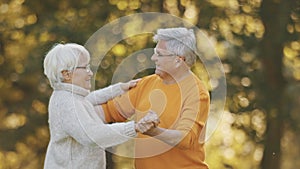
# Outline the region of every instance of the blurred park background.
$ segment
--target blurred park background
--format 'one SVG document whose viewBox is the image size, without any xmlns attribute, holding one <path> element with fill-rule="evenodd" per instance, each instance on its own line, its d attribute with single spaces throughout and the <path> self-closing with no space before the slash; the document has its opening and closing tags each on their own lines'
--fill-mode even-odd
<svg viewBox="0 0 300 169">
<path fill-rule="evenodd" d="M 43 73 L 43 59 L 46 53 L 54 43 L 63 42 L 74 42 L 84 45 L 90 36 L 104 25 L 121 17 L 136 13 L 151 12 L 167 13 L 182 18 L 201 29 L 210 39 L 223 65 L 226 77 L 227 91 L 224 112 L 215 132 L 208 140 L 206 148 L 207 155 L 206 160 L 211 169 L 295 169 L 300 168 L 300 34 L 300 0 L 62 0 L 0 0 L 0 169 L 37 169 L 42 168 L 49 137 L 49 133 L 47 121 L 47 106 L 49 97 L 52 91 Z M 113 47 L 101 63 L 95 83 L 95 88 L 105 87 L 110 84 L 112 75 L 118 65 L 122 60 L 135 51 L 145 48 L 153 47 L 151 36 L 138 36 L 121 42 Z M 130 169 L 132 161 L 118 157 L 112 156 L 108 164 L 108 168 L 119 169 Z M 201 64 L 197 64 L 193 69 L 200 77 L 205 70 Z M 207 82 L 207 77 L 202 79 Z"/>
</svg>

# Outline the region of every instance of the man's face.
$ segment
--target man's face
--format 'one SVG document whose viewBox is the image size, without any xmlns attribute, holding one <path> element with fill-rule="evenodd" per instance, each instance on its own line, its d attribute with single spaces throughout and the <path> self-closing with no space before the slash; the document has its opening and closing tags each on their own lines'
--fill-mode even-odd
<svg viewBox="0 0 300 169">
<path fill-rule="evenodd" d="M 159 75 L 162 79 L 164 79 L 172 76 L 172 75 L 175 70 L 175 65 L 176 65 L 175 61 L 176 55 L 166 49 L 166 41 L 161 40 L 161 41 L 158 42 L 154 50 L 155 50 L 153 56 L 152 54 L 151 60 L 155 62 L 156 66 L 155 74 Z"/>
</svg>

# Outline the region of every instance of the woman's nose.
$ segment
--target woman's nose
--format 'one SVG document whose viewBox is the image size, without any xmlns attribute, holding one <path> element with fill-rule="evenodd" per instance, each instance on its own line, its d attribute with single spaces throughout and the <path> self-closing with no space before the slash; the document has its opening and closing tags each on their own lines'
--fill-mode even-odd
<svg viewBox="0 0 300 169">
<path fill-rule="evenodd" d="M 93 76 L 93 72 L 91 71 L 90 70 L 88 75 L 90 76 Z"/>
</svg>

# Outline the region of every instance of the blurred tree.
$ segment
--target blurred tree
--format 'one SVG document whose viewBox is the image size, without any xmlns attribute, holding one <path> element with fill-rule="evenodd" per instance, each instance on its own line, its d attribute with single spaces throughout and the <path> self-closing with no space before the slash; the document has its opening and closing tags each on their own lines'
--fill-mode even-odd
<svg viewBox="0 0 300 169">
<path fill-rule="evenodd" d="M 12 0 L 0 0 L 0 65 L 1 69 L 0 74 L 0 91 L 1 95 L 0 104 L 0 168 L 23 168 L 42 168 L 47 145 L 49 140 L 49 136 L 47 120 L 47 108 L 48 100 L 52 90 L 49 87 L 48 82 L 43 74 L 43 60 L 44 56 L 54 43 L 63 42 L 75 42 L 83 44 L 90 35 L 106 22 L 108 11 L 111 11 L 108 1 L 104 3 L 97 1 L 92 3 L 86 0 L 70 1 L 57 2 L 52 0 L 38 1 Z"/>
<path fill-rule="evenodd" d="M 242 128 L 258 145 L 262 143 L 264 150 L 261 167 L 266 169 L 271 168 L 281 168 L 281 151 L 282 135 L 285 130 L 285 124 L 290 123 L 292 119 L 286 117 L 290 113 L 283 110 L 283 102 L 287 99 L 283 94 L 286 87 L 287 80 L 291 81 L 299 81 L 299 76 L 295 76 L 299 70 L 292 66 L 286 64 L 288 59 L 299 63 L 299 30 L 297 27 L 299 20 L 299 1 L 274 1 L 270 0 L 260 1 L 243 1 L 230 1 L 228 4 L 223 1 L 210 1 L 217 7 L 216 12 L 224 12 L 224 17 L 214 16 L 210 25 L 213 30 L 217 30 L 225 40 L 233 45 L 235 57 L 230 55 L 232 50 L 227 50 L 228 54 L 224 62 L 230 73 L 227 74 L 229 95 L 233 94 L 232 100 L 229 100 L 229 110 L 236 113 L 238 118 L 242 112 L 244 116 L 250 115 L 250 125 L 237 119 L 232 125 L 238 128 Z M 286 71 L 295 70 L 292 75 L 284 76 L 284 67 Z M 263 120 L 266 127 L 257 124 L 254 120 Z M 259 112 L 263 112 L 259 119 L 254 117 Z M 258 158 L 257 153 L 254 153 L 254 158 Z M 300 167 L 295 164 L 290 168 Z M 291 42 L 295 47 L 290 47 Z M 229 67 L 226 62 L 231 62 Z M 259 146 L 257 150 L 261 150 Z"/>
<path fill-rule="evenodd" d="M 233 97 L 229 100 L 229 110 L 237 114 L 236 117 L 242 116 L 246 117 L 250 114 L 250 125 L 237 119 L 233 124 L 234 128 L 243 129 L 258 146 L 258 150 L 260 150 L 259 144 L 262 144 L 264 149 L 261 167 L 265 169 L 274 169 L 282 167 L 281 160 L 281 147 L 285 125 L 294 121 L 289 116 L 290 111 L 285 111 L 284 106 L 287 98 L 284 94 L 287 82 L 299 81 L 298 73 L 300 69 L 286 63 L 299 63 L 299 1 L 295 0 L 289 1 L 263 0 L 265 1 L 249 1 L 245 0 L 235 1 L 217 1 L 211 0 L 210 2 L 216 6 L 215 13 L 222 13 L 223 15 L 215 15 L 211 20 L 210 28 L 220 34 L 220 42 L 223 38 L 228 42 L 231 47 L 226 50 L 227 54 L 224 60 L 225 66 L 228 70 L 227 74 L 229 95 Z M 263 124 L 259 124 L 253 120 L 262 120 Z M 254 158 L 259 158 L 254 150 Z M 298 168 L 294 162 L 292 168 Z M 262 114 L 256 119 L 257 113 Z M 235 163 L 229 164 L 235 168 Z M 283 70 L 287 72 L 296 71 L 292 73 L 285 73 Z M 295 131 L 300 128 L 294 128 Z"/>
<path fill-rule="evenodd" d="M 160 12 L 169 13 L 184 19 L 198 26 L 210 39 L 223 63 L 226 75 L 228 88 L 227 102 L 222 122 L 216 132 L 208 142 L 207 151 L 207 160 L 212 169 L 228 168 L 251 169 L 259 168 L 268 169 L 284 168 L 289 169 L 299 168 L 300 147 L 298 145 L 300 124 L 299 111 L 300 49 L 299 31 L 300 32 L 299 0 L 156 0 L 96 0 L 57 1 L 49 0 L 0 0 L 0 7 L 0 153 L 0 169 L 13 168 L 31 169 L 42 168 L 46 148 L 49 138 L 47 119 L 47 105 L 51 90 L 43 73 L 42 65 L 44 56 L 54 43 L 61 42 L 73 42 L 84 44 L 89 37 L 102 26 L 122 16 L 140 12 Z M 136 36 L 120 42 L 107 53 L 98 70 L 95 87 L 103 87 L 111 83 L 112 75 L 120 62 L 129 55 L 138 50 L 154 46 L 150 36 Z M 132 161 L 113 158 L 118 161 L 118 166 L 112 166 L 113 163 L 108 163 L 108 168 L 124 168 L 124 166 L 132 166 Z M 192 69 L 206 80 L 205 71 L 200 63 Z M 148 74 L 151 70 L 142 73 L 138 76 Z M 201 45 L 204 46 L 209 42 L 203 41 Z M 286 151 L 292 147 L 294 151 Z"/>
<path fill-rule="evenodd" d="M 259 96 L 259 104 L 264 108 L 267 113 L 267 127 L 265 139 L 265 144 L 264 154 L 262 162 L 262 168 L 280 169 L 281 159 L 281 144 L 284 128 L 284 121 L 286 120 L 287 114 L 284 110 L 284 101 L 288 98 L 284 97 L 284 92 L 286 88 L 286 80 L 283 73 L 284 63 L 283 65 L 284 49 L 286 44 L 292 41 L 299 40 L 299 30 L 295 31 L 289 32 L 288 25 L 294 25 L 293 15 L 298 15 L 298 23 L 299 21 L 299 13 L 296 14 L 299 9 L 300 2 L 295 0 L 284 1 L 263 0 L 261 8 L 261 16 L 265 29 L 265 36 L 259 44 L 259 56 L 261 57 L 263 65 L 263 70 L 264 82 L 260 85 Z"/>
</svg>

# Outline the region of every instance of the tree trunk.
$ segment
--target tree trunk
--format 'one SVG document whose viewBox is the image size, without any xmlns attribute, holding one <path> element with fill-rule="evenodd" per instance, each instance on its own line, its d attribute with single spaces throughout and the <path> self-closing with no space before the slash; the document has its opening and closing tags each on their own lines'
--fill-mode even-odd
<svg viewBox="0 0 300 169">
<path fill-rule="evenodd" d="M 263 66 L 264 86 L 260 86 L 260 100 L 261 107 L 265 108 L 267 115 L 267 128 L 265 138 L 265 146 L 264 153 L 262 161 L 262 169 L 280 169 L 280 164 L 281 154 L 280 141 L 282 136 L 283 122 L 282 102 L 284 87 L 285 89 L 285 81 L 282 72 L 283 62 L 282 64 L 283 54 L 283 47 L 286 40 L 287 34 L 286 27 L 289 21 L 289 18 L 292 7 L 291 5 L 294 0 L 283 1 L 277 0 L 262 0 L 261 16 L 265 27 L 265 35 L 260 45 L 260 53 L 262 60 Z"/>
</svg>

